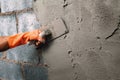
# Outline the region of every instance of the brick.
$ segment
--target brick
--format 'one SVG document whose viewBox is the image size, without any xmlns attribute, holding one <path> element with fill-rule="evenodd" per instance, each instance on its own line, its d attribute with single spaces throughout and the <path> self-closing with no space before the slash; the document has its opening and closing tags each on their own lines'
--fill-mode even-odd
<svg viewBox="0 0 120 80">
<path fill-rule="evenodd" d="M 28 8 L 32 8 L 32 4 L 33 0 L 1 0 L 1 11 L 2 13 L 14 11 L 18 10 L 22 10 Z"/>
<path fill-rule="evenodd" d="M 7 52 L 7 59 L 10 59 L 18 61 L 27 62 L 33 63 L 37 64 L 39 61 L 39 55 L 40 51 L 35 49 L 35 46 L 31 45 L 33 46 L 24 45 L 22 46 L 20 46 L 10 50 Z M 21 13 L 17 15 L 18 21 L 18 32 L 24 32 L 32 30 L 37 29 L 41 26 L 40 25 L 36 18 L 35 14 L 31 11 L 29 11 L 31 12 Z"/>
<path fill-rule="evenodd" d="M 32 30 L 37 29 L 41 26 L 40 25 L 36 18 L 36 15 L 31 11 L 28 12 L 19 14 L 17 17 L 18 19 L 18 25 L 19 29 L 18 30 L 19 32 L 23 32 Z"/>
<path fill-rule="evenodd" d="M 47 68 L 41 67 L 31 66 L 25 65 L 24 68 L 25 80 L 48 80 L 48 75 L 47 72 L 48 74 Z"/>
<path fill-rule="evenodd" d="M 2 53 L 0 53 L 0 59 L 2 57 Z"/>
<path fill-rule="evenodd" d="M 10 35 L 15 34 L 17 33 L 16 24 L 16 20 L 15 15 L 10 15 L 6 16 L 0 16 L 0 36 L 6 36 Z"/>
<path fill-rule="evenodd" d="M 15 15 L 8 15 L 6 16 L 0 16 L 0 36 L 5 36 L 12 35 L 17 33 L 16 24 L 16 20 Z M 2 53 L 0 53 L 0 58 L 2 55 Z"/>
<path fill-rule="evenodd" d="M 7 51 L 7 59 L 19 61 L 23 62 L 27 62 L 37 64 L 39 61 L 39 55 L 40 51 L 35 49 L 36 48 L 32 45 L 30 46 L 26 44 L 27 45 L 23 45 L 12 49 Z"/>
<path fill-rule="evenodd" d="M 0 61 L 0 78 L 2 78 L 6 80 L 23 80 L 20 66 L 19 64 L 11 63 L 6 62 L 2 61 Z"/>
</svg>

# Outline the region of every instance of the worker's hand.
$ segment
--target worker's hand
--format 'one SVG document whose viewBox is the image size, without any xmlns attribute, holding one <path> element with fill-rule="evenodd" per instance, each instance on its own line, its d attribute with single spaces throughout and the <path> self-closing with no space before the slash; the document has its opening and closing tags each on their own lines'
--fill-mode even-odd
<svg viewBox="0 0 120 80">
<path fill-rule="evenodd" d="M 42 32 L 42 31 L 38 29 L 36 30 L 35 30 L 23 33 L 16 34 L 8 37 L 7 42 L 8 40 L 9 48 L 13 48 L 17 46 L 23 45 L 31 41 L 35 41 L 35 43 L 33 44 L 38 45 L 42 43 L 45 43 L 45 39 L 42 37 L 38 35 Z"/>
<path fill-rule="evenodd" d="M 35 31 L 31 31 L 29 35 L 30 35 L 30 41 L 34 41 L 32 40 L 36 41 L 33 43 L 37 46 L 41 44 L 41 43 L 45 43 L 45 38 L 43 38 L 43 37 L 39 35 L 42 31 L 40 30 L 33 30 Z"/>
</svg>

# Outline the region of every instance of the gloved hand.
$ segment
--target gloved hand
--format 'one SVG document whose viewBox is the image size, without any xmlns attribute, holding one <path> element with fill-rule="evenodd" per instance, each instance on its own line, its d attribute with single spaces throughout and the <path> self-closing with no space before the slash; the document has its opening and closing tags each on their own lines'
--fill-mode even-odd
<svg viewBox="0 0 120 80">
<path fill-rule="evenodd" d="M 38 35 L 43 31 L 37 30 L 33 30 L 33 31 L 22 33 L 14 35 L 8 37 L 8 40 L 9 48 L 13 48 L 17 46 L 25 44 L 30 41 L 35 40 L 36 40 L 36 45 L 38 45 L 45 42 L 45 39 Z"/>
</svg>

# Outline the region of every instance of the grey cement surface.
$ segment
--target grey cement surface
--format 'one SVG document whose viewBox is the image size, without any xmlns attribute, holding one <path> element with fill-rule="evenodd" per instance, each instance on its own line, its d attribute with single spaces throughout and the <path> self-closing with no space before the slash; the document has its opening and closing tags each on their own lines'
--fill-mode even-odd
<svg viewBox="0 0 120 80">
<path fill-rule="evenodd" d="M 50 22 L 56 18 L 61 17 L 64 19 L 70 31 L 67 35 L 60 38 L 51 43 L 49 47 L 46 49 L 42 49 L 45 62 L 51 67 L 49 68 L 48 69 L 48 80 L 119 80 L 120 78 L 120 40 L 119 34 L 120 10 L 120 4 L 119 6 L 120 1 L 118 0 L 37 0 L 34 4 L 34 10 L 41 23 L 42 24 L 46 24 Z"/>
</svg>

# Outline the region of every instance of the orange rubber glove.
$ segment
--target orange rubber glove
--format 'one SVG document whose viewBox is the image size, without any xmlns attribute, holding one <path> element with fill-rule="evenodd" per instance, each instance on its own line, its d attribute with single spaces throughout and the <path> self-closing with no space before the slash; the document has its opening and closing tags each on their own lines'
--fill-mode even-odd
<svg viewBox="0 0 120 80">
<path fill-rule="evenodd" d="M 8 37 L 8 40 L 9 48 L 13 48 L 17 46 L 25 44 L 30 41 L 32 40 L 36 40 L 42 43 L 42 42 L 46 41 L 41 37 L 38 35 L 43 31 L 37 30 L 32 30 L 34 31 L 22 33 L 14 35 Z"/>
</svg>

